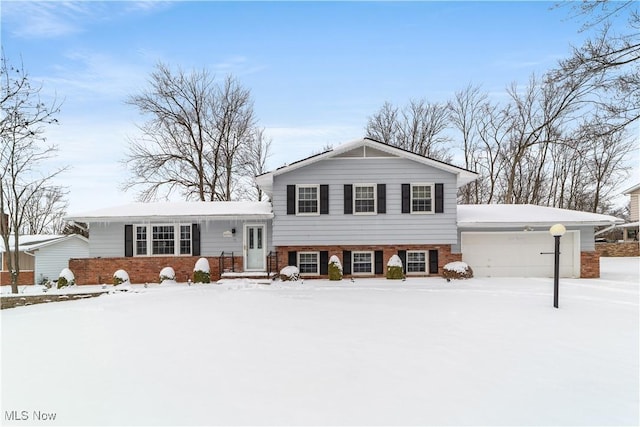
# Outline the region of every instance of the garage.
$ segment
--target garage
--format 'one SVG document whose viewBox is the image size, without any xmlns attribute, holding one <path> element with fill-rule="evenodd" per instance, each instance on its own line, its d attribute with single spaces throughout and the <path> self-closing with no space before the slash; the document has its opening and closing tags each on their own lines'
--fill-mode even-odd
<svg viewBox="0 0 640 427">
<path fill-rule="evenodd" d="M 518 231 L 490 232 L 461 232 L 461 248 L 463 261 L 471 266 L 476 277 L 553 277 L 554 271 L 554 238 L 546 231 Z M 575 230 L 566 232 L 560 240 L 560 277 L 580 277 L 580 231 Z"/>
</svg>

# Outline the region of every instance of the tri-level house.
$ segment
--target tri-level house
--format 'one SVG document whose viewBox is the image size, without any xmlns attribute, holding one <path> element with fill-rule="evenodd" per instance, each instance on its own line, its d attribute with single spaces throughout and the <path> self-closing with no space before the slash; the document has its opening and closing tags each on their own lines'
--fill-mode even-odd
<svg viewBox="0 0 640 427">
<path fill-rule="evenodd" d="M 329 258 L 334 255 L 340 259 L 346 276 L 366 276 L 383 275 L 390 257 L 400 255 L 406 275 L 424 276 L 439 275 L 446 263 L 457 260 L 467 261 L 480 276 L 548 276 L 554 272 L 548 252 L 554 247 L 548 226 L 561 221 L 568 230 L 562 239 L 561 274 L 566 277 L 599 277 L 599 258 L 594 246 L 594 227 L 621 222 L 615 217 L 529 205 L 457 205 L 458 188 L 476 179 L 477 173 L 366 138 L 347 143 L 256 177 L 256 182 L 270 198 L 270 202 L 195 202 L 135 203 L 71 216 L 66 219 L 89 224 L 89 257 L 70 260 L 69 265 L 79 284 L 106 283 L 117 269 L 126 269 L 134 283 L 158 281 L 158 273 L 165 266 L 174 267 L 179 281 L 187 281 L 198 258 L 207 257 L 213 279 L 228 276 L 264 276 L 294 264 L 306 278 L 327 276 Z"/>
<path fill-rule="evenodd" d="M 302 274 L 315 275 L 327 275 L 328 258 L 334 254 L 341 258 L 344 273 L 354 275 L 384 274 L 386 265 L 392 255 L 398 254 L 406 267 L 407 273 L 424 275 L 437 274 L 447 262 L 461 259 L 461 253 L 452 253 L 452 246 L 458 243 L 456 198 L 458 188 L 476 179 L 476 173 L 368 139 L 363 139 L 344 144 L 332 150 L 308 158 L 257 177 L 257 184 L 271 197 L 273 208 L 273 246 L 277 249 L 278 259 L 297 266 Z"/>
</svg>

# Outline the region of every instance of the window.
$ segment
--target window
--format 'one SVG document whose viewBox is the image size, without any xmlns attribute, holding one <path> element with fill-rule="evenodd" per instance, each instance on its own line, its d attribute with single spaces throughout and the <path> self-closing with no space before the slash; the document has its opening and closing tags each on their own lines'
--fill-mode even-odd
<svg viewBox="0 0 640 427">
<path fill-rule="evenodd" d="M 152 226 L 152 255 L 163 255 L 167 254 L 172 255 L 175 253 L 175 247 L 174 226 Z"/>
<path fill-rule="evenodd" d="M 136 241 L 135 245 L 136 255 L 147 255 L 147 247 L 148 243 L 147 234 L 147 226 L 136 226 L 135 228 L 136 232 L 135 237 Z"/>
<path fill-rule="evenodd" d="M 352 252 L 352 270 L 353 274 L 373 274 L 373 252 Z"/>
<path fill-rule="evenodd" d="M 376 213 L 376 186 L 373 184 L 354 184 L 354 214 L 359 214 Z"/>
<path fill-rule="evenodd" d="M 180 225 L 180 255 L 191 255 L 191 225 Z"/>
<path fill-rule="evenodd" d="M 301 274 L 310 274 L 319 275 L 319 252 L 298 252 L 298 267 Z"/>
<path fill-rule="evenodd" d="M 134 233 L 134 242 L 133 247 L 135 256 L 164 255 L 191 255 L 193 251 L 192 244 L 193 233 L 191 224 L 181 225 L 136 225 L 133 227 Z"/>
<path fill-rule="evenodd" d="M 312 215 L 319 214 L 319 185 L 298 185 L 297 188 L 297 214 L 303 214 Z"/>
<path fill-rule="evenodd" d="M 433 213 L 433 184 L 411 184 L 411 213 Z"/>
<path fill-rule="evenodd" d="M 426 273 L 426 251 L 408 251 L 407 254 L 406 264 L 407 262 L 406 269 L 407 273 Z"/>
</svg>

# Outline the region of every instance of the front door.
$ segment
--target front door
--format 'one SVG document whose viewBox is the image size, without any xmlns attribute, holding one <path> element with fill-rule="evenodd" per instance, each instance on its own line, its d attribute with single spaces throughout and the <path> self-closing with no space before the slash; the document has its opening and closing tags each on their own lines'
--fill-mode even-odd
<svg viewBox="0 0 640 427">
<path fill-rule="evenodd" d="M 266 244 L 265 239 L 265 225 L 247 225 L 245 228 L 245 240 L 244 244 L 245 252 L 245 270 L 249 271 L 254 270 L 264 271 L 265 269 L 266 256 L 265 251 Z"/>
</svg>

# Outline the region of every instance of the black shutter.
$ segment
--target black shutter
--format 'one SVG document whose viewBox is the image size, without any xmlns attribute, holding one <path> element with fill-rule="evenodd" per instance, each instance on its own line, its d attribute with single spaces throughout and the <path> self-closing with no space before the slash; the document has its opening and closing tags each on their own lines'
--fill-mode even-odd
<svg viewBox="0 0 640 427">
<path fill-rule="evenodd" d="M 351 273 L 352 260 L 351 259 L 351 251 L 345 251 L 347 250 L 343 251 L 343 274 L 346 275 L 350 275 Z"/>
<path fill-rule="evenodd" d="M 329 214 L 329 186 L 327 185 L 320 185 L 320 214 Z"/>
<path fill-rule="evenodd" d="M 386 213 L 386 184 L 377 184 L 377 213 L 382 214 L 382 213 Z"/>
<path fill-rule="evenodd" d="M 294 185 L 287 185 L 287 215 L 295 215 L 296 213 L 296 208 L 295 204 L 296 198 L 296 186 Z"/>
<path fill-rule="evenodd" d="M 319 271 L 321 275 L 327 275 L 328 273 L 328 266 L 329 260 L 328 251 L 320 251 L 320 256 L 319 263 L 320 261 Z"/>
<path fill-rule="evenodd" d="M 438 250 L 429 250 L 429 273 L 432 274 L 438 274 Z"/>
<path fill-rule="evenodd" d="M 125 250 L 125 257 L 132 257 L 133 255 L 133 225 L 125 225 L 124 234 L 125 234 L 124 238 Z"/>
<path fill-rule="evenodd" d="M 379 250 L 374 252 L 374 256 L 375 254 L 375 268 L 374 273 L 377 274 L 384 274 L 383 252 L 383 251 Z"/>
<path fill-rule="evenodd" d="M 444 211 L 444 207 L 443 203 L 444 201 L 443 184 L 441 183 L 436 183 L 435 186 L 435 213 L 443 213 Z"/>
<path fill-rule="evenodd" d="M 288 254 L 288 266 L 297 266 L 297 252 L 295 251 L 289 251 Z"/>
<path fill-rule="evenodd" d="M 351 214 L 353 213 L 353 209 L 352 192 L 353 188 L 351 184 L 345 184 L 344 187 L 344 214 Z"/>
<path fill-rule="evenodd" d="M 195 256 L 200 256 L 201 249 L 200 246 L 200 229 L 199 224 L 192 224 L 192 255 Z"/>
<path fill-rule="evenodd" d="M 410 213 L 411 197 L 411 193 L 410 184 L 402 184 L 402 213 Z"/>
<path fill-rule="evenodd" d="M 403 268 L 403 273 L 407 274 L 406 273 L 407 269 L 406 263 L 407 257 L 407 251 L 405 250 L 399 250 L 398 253 L 398 255 L 402 262 Z"/>
</svg>

